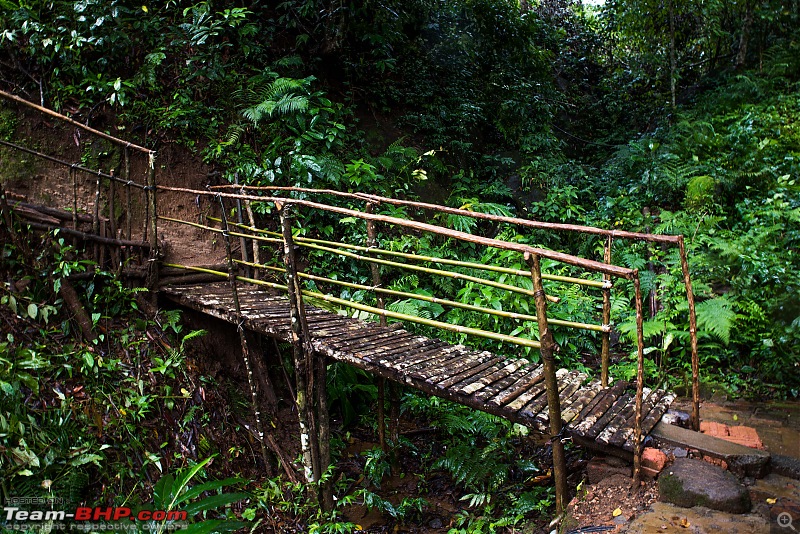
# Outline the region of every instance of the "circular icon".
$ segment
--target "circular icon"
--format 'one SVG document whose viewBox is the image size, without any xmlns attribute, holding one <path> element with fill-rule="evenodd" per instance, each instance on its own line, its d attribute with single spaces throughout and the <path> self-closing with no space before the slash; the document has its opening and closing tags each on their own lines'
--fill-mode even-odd
<svg viewBox="0 0 800 534">
<path fill-rule="evenodd" d="M 777 522 L 780 527 L 793 529 L 791 530 L 796 531 L 792 525 L 792 516 L 786 512 L 781 512 L 777 518 Z"/>
</svg>

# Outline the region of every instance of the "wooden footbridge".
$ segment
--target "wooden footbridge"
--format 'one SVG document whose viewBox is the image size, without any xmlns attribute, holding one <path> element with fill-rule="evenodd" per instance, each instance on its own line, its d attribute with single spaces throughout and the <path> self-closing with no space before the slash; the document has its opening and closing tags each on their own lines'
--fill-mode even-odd
<svg viewBox="0 0 800 534">
<path fill-rule="evenodd" d="M 558 509 L 563 508 L 566 485 L 563 440 L 634 458 L 634 477 L 638 479 L 642 442 L 676 397 L 672 392 L 645 386 L 642 298 L 638 271 L 611 264 L 614 240 L 637 240 L 677 247 L 689 305 L 694 394 L 693 425 L 699 425 L 697 340 L 693 297 L 682 236 L 653 235 L 526 220 L 365 194 L 303 188 L 222 186 L 201 190 L 157 185 L 154 152 L 93 130 L 53 112 L 1 92 L 1 96 L 59 118 L 122 146 L 125 164 L 120 175 L 87 169 L 3 140 L 0 144 L 70 167 L 73 184 L 72 205 L 41 207 L 1 196 L 5 223 L 12 213 L 37 230 L 59 229 L 72 238 L 94 244 L 95 258 L 115 269 L 140 269 L 147 273 L 147 285 L 176 303 L 229 322 L 238 329 L 248 372 L 251 358 L 246 329 L 292 344 L 304 468 L 309 481 L 319 480 L 329 463 L 327 397 L 325 390 L 326 359 L 350 364 L 379 377 L 505 418 L 551 438 Z M 488 238 L 425 222 L 439 214 L 472 218 L 516 229 L 521 234 L 531 229 L 594 235 L 603 240 L 603 260 L 587 259 L 510 240 Z M 636 311 L 638 377 L 634 383 L 612 382 L 609 374 L 612 291 L 619 292 Z M 171 238 L 164 225 L 190 225 L 225 243 L 225 268 L 173 263 L 162 253 Z M 402 291 L 390 283 L 405 271 L 429 279 L 450 279 L 457 290 L 472 287 L 519 295 L 520 309 L 499 309 L 463 301 L 456 296 Z M 592 379 L 583 372 L 558 368 L 554 331 L 587 331 L 600 338 L 600 377 Z M 470 328 L 436 319 L 403 313 L 386 301 L 412 300 L 495 318 L 496 329 Z M 411 250 L 398 251 L 380 247 L 388 236 L 403 235 L 469 245 L 458 250 L 474 250 L 470 258 L 428 257 Z M 599 310 L 593 323 L 554 318 L 549 307 L 559 305 L 558 288 L 574 285 L 597 298 L 587 315 Z M 162 216 L 156 199 L 163 195 L 185 198 L 184 206 L 198 205 L 197 213 L 181 218 Z M 325 221 L 338 228 L 341 241 L 306 235 L 309 221 Z M 343 273 L 321 276 L 315 267 L 334 261 L 346 261 L 360 277 L 348 280 Z M 438 340 L 436 332 L 456 332 L 462 340 L 479 339 L 492 350 L 479 350 Z M 142 179 L 134 179 L 130 170 L 131 152 L 143 153 L 147 161 Z M 87 175 L 96 192 L 93 199 L 79 198 L 79 175 Z M 512 263 L 491 265 L 479 260 L 489 251 L 502 251 Z M 187 271 L 187 276 L 159 282 L 161 269 Z M 381 381 L 378 419 L 383 442 L 383 389 Z M 389 206 L 410 216 L 396 217 L 380 211 Z M 256 423 L 263 442 L 265 436 L 256 410 Z M 237 223 L 227 220 L 232 212 L 238 215 Z M 203 212 L 197 199 L 206 199 Z M 258 395 L 251 381 L 251 395 Z"/>
</svg>

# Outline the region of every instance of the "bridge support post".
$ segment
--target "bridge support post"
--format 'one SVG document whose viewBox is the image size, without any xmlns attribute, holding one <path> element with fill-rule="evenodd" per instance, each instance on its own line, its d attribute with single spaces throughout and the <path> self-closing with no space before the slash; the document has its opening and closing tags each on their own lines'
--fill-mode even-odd
<svg viewBox="0 0 800 534">
<path fill-rule="evenodd" d="M 641 476 L 642 440 L 642 411 L 643 395 L 644 373 L 644 348 L 643 325 L 643 309 L 640 279 L 636 270 L 634 280 L 637 336 L 637 376 L 635 406 L 634 443 L 634 461 L 633 480 L 634 488 L 638 489 Z"/>
<path fill-rule="evenodd" d="M 388 451 L 386 439 L 385 408 L 386 392 L 387 380 L 383 377 L 378 377 L 377 420 L 377 424 L 379 443 L 381 448 L 384 452 Z M 396 439 L 393 435 L 397 425 L 394 419 L 396 398 L 395 385 L 389 382 L 391 407 L 390 410 L 390 437 L 393 441 Z M 366 246 L 369 248 L 377 246 L 377 231 L 373 220 L 367 218 L 366 223 L 367 237 Z M 379 266 L 375 263 L 370 262 L 370 267 L 373 287 L 380 287 L 382 283 Z M 382 310 L 386 309 L 383 295 L 379 292 L 375 292 L 376 300 L 376 307 Z M 371 202 L 367 202 L 365 209 L 365 213 L 372 213 L 376 204 Z M 381 326 L 388 326 L 386 316 L 382 315 L 378 318 Z"/>
<path fill-rule="evenodd" d="M 529 263 L 531 270 L 541 345 L 540 350 L 544 370 L 550 429 L 553 460 L 553 470 L 556 492 L 556 510 L 559 515 L 564 512 L 567 500 L 567 490 L 565 454 L 562 439 L 563 425 L 562 420 L 554 354 L 556 346 L 552 333 L 547 322 L 547 300 L 542 281 L 540 260 L 539 256 L 526 253 L 525 258 Z"/>
<path fill-rule="evenodd" d="M 697 334 L 697 322 L 694 297 L 693 292 L 683 236 L 678 241 L 681 266 L 686 292 L 689 311 L 689 326 L 691 349 L 692 381 L 692 411 L 690 420 L 691 428 L 696 431 L 700 430 L 699 367 L 698 345 Z"/>
<path fill-rule="evenodd" d="M 601 383 L 602 387 L 608 387 L 609 383 L 610 347 L 610 331 L 603 331 L 601 338 Z M 611 320 L 610 305 L 610 287 L 604 287 L 602 290 L 603 303 L 602 314 L 602 325 L 610 325 Z M 613 238 L 609 234 L 604 251 L 604 263 L 611 264 Z M 609 283 L 611 279 L 609 275 L 603 274 L 603 280 Z"/>
<path fill-rule="evenodd" d="M 225 206 L 222 197 L 218 197 L 221 209 L 221 220 L 226 252 L 229 279 L 237 324 L 237 329 L 240 339 L 241 348 L 251 396 L 251 400 L 257 433 L 261 448 L 262 458 L 266 467 L 269 465 L 264 433 L 259 406 L 257 391 L 251 363 L 249 345 L 244 327 L 236 279 L 236 267 L 233 259 L 229 233 L 229 228 L 225 211 Z"/>
<path fill-rule="evenodd" d="M 284 260 L 289 301 L 296 386 L 295 391 L 300 429 L 301 447 L 306 478 L 309 483 L 320 483 L 318 497 L 320 506 L 327 511 L 333 508 L 332 479 L 323 480 L 323 476 L 330 465 L 330 433 L 326 383 L 326 363 L 323 357 L 315 358 L 305 312 L 297 269 L 296 252 L 292 234 L 293 216 L 290 212 L 290 205 L 277 205 L 280 217 L 284 250 Z"/>
<path fill-rule="evenodd" d="M 151 150 L 148 154 L 148 168 L 147 189 L 148 211 L 150 215 L 149 226 L 150 254 L 148 266 L 148 278 L 147 285 L 150 290 L 154 300 L 155 300 L 159 277 L 159 253 L 157 229 L 157 207 L 155 166 L 156 152 Z"/>
</svg>

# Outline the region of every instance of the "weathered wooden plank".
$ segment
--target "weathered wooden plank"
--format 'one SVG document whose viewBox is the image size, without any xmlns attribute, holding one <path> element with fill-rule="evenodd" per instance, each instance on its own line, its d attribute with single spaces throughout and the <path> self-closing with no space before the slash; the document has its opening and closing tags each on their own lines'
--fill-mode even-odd
<svg viewBox="0 0 800 534">
<path fill-rule="evenodd" d="M 459 384 L 454 387 L 456 390 L 468 395 L 474 394 L 487 387 L 511 375 L 527 363 L 525 360 L 518 359 L 509 361 L 501 368 L 491 373 L 481 373 L 470 378 L 471 383 L 463 385 Z"/>
<path fill-rule="evenodd" d="M 584 437 L 589 438 L 594 440 L 607 425 L 610 420 L 629 403 L 635 400 L 635 396 L 629 393 L 626 393 L 618 398 L 604 414 L 589 428 Z"/>
<path fill-rule="evenodd" d="M 573 421 L 581 412 L 598 394 L 603 388 L 600 379 L 595 379 L 584 387 L 578 390 L 578 394 L 574 401 L 562 409 L 562 420 L 566 422 L 567 424 Z"/>
<path fill-rule="evenodd" d="M 504 391 L 510 386 L 526 378 L 534 367 L 529 361 L 525 359 L 520 367 L 506 376 L 498 380 L 474 394 L 485 402 L 496 397 L 500 393 Z"/>
<path fill-rule="evenodd" d="M 600 391 L 590 403 L 582 409 L 580 414 L 575 418 L 574 423 L 570 425 L 570 432 L 583 437 L 597 420 L 604 414 L 624 391 L 627 386 L 627 382 L 619 381 L 610 387 Z"/>
<path fill-rule="evenodd" d="M 462 352 L 456 347 L 449 347 L 440 351 L 436 357 L 424 362 L 404 369 L 403 373 L 413 377 L 421 379 L 432 386 L 436 384 L 435 377 L 444 369 L 463 358 Z"/>
<path fill-rule="evenodd" d="M 362 358 L 379 361 L 385 357 L 397 353 L 407 353 L 413 350 L 418 344 L 418 336 L 407 332 L 391 338 L 382 339 L 378 342 L 370 345 L 366 345 L 354 351 L 355 354 Z"/>
<path fill-rule="evenodd" d="M 642 422 L 642 440 L 646 437 L 659 421 L 674 400 L 676 396 L 675 394 L 670 392 L 664 395 L 656 404 L 645 419 Z M 631 435 L 626 441 L 622 448 L 627 451 L 634 451 L 634 437 L 632 432 Z"/>
<path fill-rule="evenodd" d="M 560 388 L 559 397 L 559 406 L 564 406 L 569 398 L 578 390 L 586 379 L 587 375 L 581 372 L 564 381 L 564 386 Z M 548 426 L 549 420 L 549 410 L 546 404 L 534 412 L 530 412 L 534 417 L 543 427 Z"/>
<path fill-rule="evenodd" d="M 441 387 L 440 383 L 448 377 L 452 368 L 457 365 L 466 361 L 480 361 L 497 359 L 497 357 L 487 352 L 477 352 L 462 348 L 458 352 L 458 357 L 449 362 L 445 365 L 440 361 L 436 362 L 436 367 L 429 367 L 428 381 Z"/>
<path fill-rule="evenodd" d="M 527 418 L 535 419 L 538 412 L 545 408 L 547 405 L 547 400 L 546 395 L 533 399 L 520 410 L 521 415 Z M 568 371 L 566 375 L 562 378 L 557 376 L 558 389 L 559 393 L 565 389 L 569 385 L 579 379 L 581 383 L 584 379 L 579 377 L 583 374 L 578 371 Z"/>
<path fill-rule="evenodd" d="M 636 415 L 634 409 L 628 415 L 625 421 L 619 424 L 619 427 L 616 432 L 605 440 L 604 442 L 612 446 L 621 447 L 629 437 L 633 435 Z M 660 389 L 652 390 L 648 388 L 644 388 L 643 392 L 642 413 L 642 422 L 659 400 L 663 397 L 664 391 Z M 602 435 L 597 438 L 600 439 Z"/>
<path fill-rule="evenodd" d="M 539 365 L 515 381 L 504 389 L 496 394 L 492 398 L 488 398 L 485 402 L 498 406 L 502 406 L 514 400 L 527 391 L 535 384 L 544 380 L 543 366 Z"/>
<path fill-rule="evenodd" d="M 595 439 L 598 443 L 609 445 L 609 440 L 622 428 L 624 428 L 625 423 L 631 416 L 635 416 L 635 411 L 636 399 L 634 394 L 631 400 L 615 415 L 606 423 L 606 427 L 600 431 Z M 652 392 L 650 388 L 643 388 L 643 398 L 649 397 Z"/>
<path fill-rule="evenodd" d="M 493 366 L 502 364 L 505 361 L 501 358 L 493 355 L 489 356 L 485 358 L 466 358 L 459 364 L 453 368 L 450 376 L 439 383 L 440 387 L 448 388 L 455 385 L 457 389 L 459 383 Z"/>
<path fill-rule="evenodd" d="M 518 412 L 532 400 L 544 392 L 546 388 L 543 377 L 542 380 L 536 383 L 525 392 L 518 396 L 517 398 L 507 405 L 508 409 L 514 412 Z M 556 371 L 556 378 L 559 380 L 563 379 L 569 372 L 567 369 L 560 369 Z"/>
<path fill-rule="evenodd" d="M 418 366 L 424 365 L 428 362 L 442 357 L 442 352 L 451 347 L 447 344 L 439 340 L 432 340 L 432 343 L 414 349 L 407 352 L 388 355 L 380 360 L 381 365 L 403 372 L 408 372 Z"/>
</svg>

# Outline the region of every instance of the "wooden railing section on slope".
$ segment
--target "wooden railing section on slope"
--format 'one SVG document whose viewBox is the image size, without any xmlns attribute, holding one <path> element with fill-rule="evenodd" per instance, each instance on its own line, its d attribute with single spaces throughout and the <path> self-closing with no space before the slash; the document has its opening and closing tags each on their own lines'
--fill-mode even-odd
<svg viewBox="0 0 800 534">
<path fill-rule="evenodd" d="M 352 308 L 378 317 L 383 325 L 390 318 L 539 349 L 545 370 L 551 436 L 561 436 L 561 421 L 554 360 L 555 345 L 550 326 L 567 327 L 597 331 L 602 335 L 602 382 L 608 384 L 610 313 L 610 293 L 615 277 L 633 281 L 637 332 L 637 389 L 636 393 L 634 475 L 638 480 L 641 449 L 641 429 L 644 370 L 642 301 L 638 271 L 611 265 L 611 248 L 615 238 L 636 239 L 678 246 L 689 302 L 694 394 L 693 423 L 698 420 L 697 386 L 698 382 L 696 328 L 694 305 L 682 236 L 666 236 L 606 230 L 582 226 L 546 223 L 466 211 L 448 207 L 363 194 L 299 188 L 244 188 L 235 185 L 238 191 L 271 190 L 294 194 L 327 194 L 365 202 L 363 211 L 295 198 L 202 191 L 157 186 L 155 176 L 155 152 L 96 131 L 59 114 L 0 91 L 0 95 L 61 119 L 122 146 L 125 154 L 125 170 L 122 178 L 92 170 L 7 142 L 1 144 L 69 167 L 75 185 L 77 173 L 88 173 L 97 177 L 91 231 L 78 231 L 78 220 L 85 220 L 77 212 L 77 186 L 73 186 L 73 228 L 51 221 L 40 229 L 57 228 L 76 237 L 91 240 L 104 246 L 133 247 L 149 251 L 147 284 L 154 289 L 158 287 L 158 220 L 170 220 L 157 214 L 156 190 L 166 190 L 195 195 L 212 195 L 220 203 L 222 215 L 219 228 L 187 221 L 172 220 L 224 234 L 229 272 L 205 271 L 229 278 L 237 316 L 241 316 L 237 296 L 236 280 L 266 286 L 287 292 L 291 305 L 295 362 L 298 371 L 308 369 L 310 382 L 324 383 L 324 365 L 315 365 L 310 356 L 312 351 L 303 313 L 303 298 L 321 299 L 338 306 Z M 582 232 L 606 237 L 604 262 L 598 262 L 539 248 L 472 235 L 429 224 L 375 214 L 374 209 L 382 204 L 400 205 L 547 230 Z M 537 314 L 495 310 L 444 299 L 382 288 L 380 265 L 387 267 L 409 269 L 435 276 L 447 276 L 533 297 Z M 409 232 L 425 232 L 482 246 L 513 251 L 522 255 L 530 270 L 512 269 L 440 258 L 434 258 L 380 249 L 377 245 L 376 223 L 395 226 Z M 458 326 L 386 310 L 384 296 L 411 298 L 538 324 L 539 340 Z M 602 318 L 598 325 L 553 319 L 547 316 L 547 302 L 558 298 L 545 294 L 543 280 L 573 283 L 599 289 L 603 295 Z M 328 242 L 294 235 L 292 209 L 310 210 L 363 220 L 367 223 L 367 242 L 363 245 Z M 346 282 L 299 271 L 295 247 L 302 247 L 369 263 L 373 285 Z M 145 214 L 142 232 L 136 237 L 128 221 L 127 231 L 112 232 L 113 238 L 98 234 L 101 178 L 108 181 L 108 213 L 116 214 L 114 185 L 122 183 L 128 199 L 126 217 L 130 222 L 131 188 L 138 189 L 144 194 Z M 226 220 L 225 199 L 245 202 L 249 211 L 251 202 L 273 203 L 280 218 L 280 233 L 254 227 L 250 212 L 251 226 Z M 301 288 L 302 279 L 375 292 L 377 305 L 370 306 Z M 460 269 L 492 271 L 513 277 L 529 276 L 533 287 L 519 287 L 453 271 L 388 260 L 378 256 L 451 266 Z M 542 272 L 541 259 L 558 262 L 599 274 L 601 279 L 555 276 Z M 555 438 L 553 445 L 558 508 L 563 509 L 566 486 L 562 442 Z M 130 179 L 128 163 L 130 149 L 146 154 L 148 159 L 146 184 L 138 184 Z M 260 242 L 283 246 L 284 268 L 259 261 Z M 263 278 L 237 275 L 238 266 L 270 272 L 279 272 L 285 276 L 286 283 L 269 282 Z M 324 452 L 318 451 L 306 463 L 310 480 L 319 478 Z M 230 237 L 240 238 L 242 257 L 234 258 Z M 199 267 L 170 265 L 174 268 L 204 271 Z M 256 243 L 252 258 L 245 253 L 251 243 Z M 306 376 L 306 372 L 297 372 L 299 380 Z"/>
</svg>

